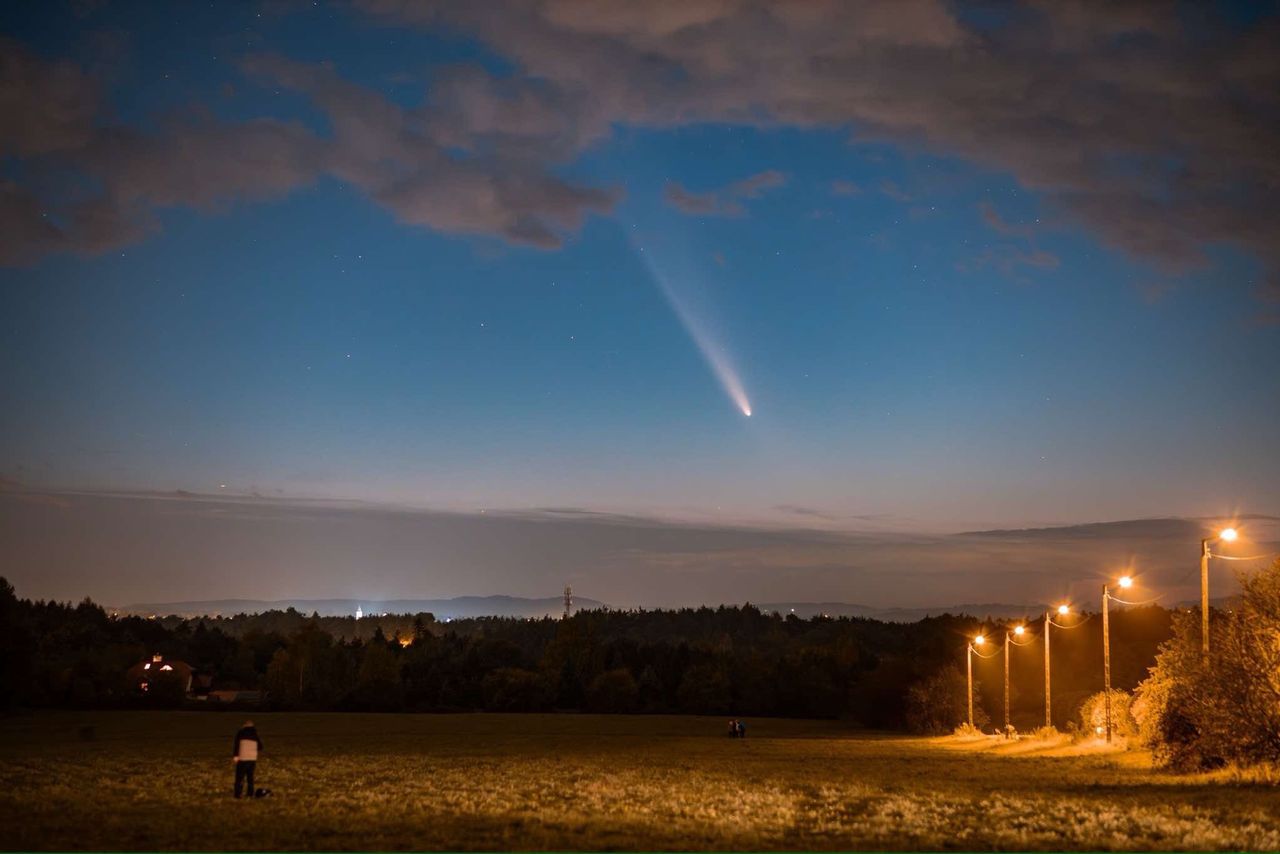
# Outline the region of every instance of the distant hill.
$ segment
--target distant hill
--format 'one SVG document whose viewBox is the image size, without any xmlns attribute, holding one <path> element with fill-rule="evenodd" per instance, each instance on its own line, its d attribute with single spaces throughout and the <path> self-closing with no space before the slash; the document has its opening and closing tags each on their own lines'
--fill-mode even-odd
<svg viewBox="0 0 1280 854">
<path fill-rule="evenodd" d="M 295 599 L 270 601 L 241 599 L 156 603 L 138 603 L 111 609 L 115 612 L 147 616 L 232 616 L 292 608 L 305 614 L 317 613 L 323 616 L 352 616 L 359 609 L 364 615 L 430 612 L 439 620 L 490 616 L 521 617 L 560 616 L 563 612 L 562 597 L 530 598 L 497 595 L 493 596 L 466 596 L 447 599 L 405 599 L 383 600 L 333 599 Z M 605 605 L 597 600 L 574 596 L 574 610 L 601 608 Z"/>
<path fill-rule="evenodd" d="M 524 618 L 557 617 L 563 613 L 563 600 L 559 597 L 530 598 L 497 595 L 493 596 L 466 596 L 447 599 L 402 599 L 386 600 L 320 599 L 260 600 L 238 599 L 158 603 L 139 603 L 108 609 L 118 613 L 148 616 L 231 616 L 292 608 L 307 615 L 314 612 L 324 616 L 352 616 L 358 607 L 364 615 L 431 613 L 439 620 L 495 616 Z M 819 615 L 873 619 L 886 622 L 909 623 L 944 614 L 965 615 L 981 619 L 1005 620 L 1040 617 L 1047 608 L 1042 604 L 1022 605 L 998 603 L 972 603 L 913 608 L 888 608 L 841 602 L 774 602 L 753 604 L 764 613 L 794 614 L 804 620 Z M 609 607 L 604 603 L 590 598 L 574 596 L 574 611 Z M 1214 597 L 1213 607 L 1232 607 L 1237 597 Z M 1174 604 L 1176 608 L 1198 607 L 1198 602 L 1187 601 Z"/>
<path fill-rule="evenodd" d="M 777 612 L 783 615 L 794 612 L 798 617 L 805 619 L 818 615 L 854 617 L 872 619 L 888 622 L 915 622 L 927 617 L 945 614 L 966 615 L 979 618 L 1012 619 L 1042 615 L 1046 609 L 1046 605 L 1019 605 L 994 603 L 976 604 L 960 604 L 932 607 L 910 608 L 884 608 L 839 602 L 783 602 L 779 603 L 759 603 L 755 606 L 765 613 Z"/>
<path fill-rule="evenodd" d="M 564 601 L 559 597 L 531 598 L 496 595 L 492 596 L 466 596 L 447 599 L 394 599 L 390 600 L 316 599 L 261 600 L 237 599 L 175 602 L 137 603 L 111 609 L 119 613 L 149 616 L 232 616 L 292 608 L 305 614 L 317 613 L 323 616 L 351 616 L 359 609 L 364 615 L 430 612 L 439 620 L 494 616 L 525 618 L 562 615 Z M 818 615 L 857 617 L 892 622 L 912 622 L 946 613 L 996 619 L 1013 619 L 1041 614 L 1046 609 L 1044 605 L 964 604 L 922 608 L 883 608 L 843 602 L 779 602 L 756 604 L 762 612 L 794 613 L 803 620 Z M 574 611 L 608 607 L 598 600 L 574 596 Z"/>
</svg>

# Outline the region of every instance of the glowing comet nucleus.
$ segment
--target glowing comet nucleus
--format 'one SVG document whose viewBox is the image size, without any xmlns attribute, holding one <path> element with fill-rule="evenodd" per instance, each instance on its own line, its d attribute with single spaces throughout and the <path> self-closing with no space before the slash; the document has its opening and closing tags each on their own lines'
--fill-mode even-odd
<svg viewBox="0 0 1280 854">
<path fill-rule="evenodd" d="M 744 416 L 749 417 L 753 414 L 750 401 L 740 379 L 723 346 L 693 311 L 687 299 L 672 286 L 668 276 L 658 269 L 649 253 L 639 250 L 639 254 L 684 328 L 699 350 L 729 398 Z"/>
</svg>

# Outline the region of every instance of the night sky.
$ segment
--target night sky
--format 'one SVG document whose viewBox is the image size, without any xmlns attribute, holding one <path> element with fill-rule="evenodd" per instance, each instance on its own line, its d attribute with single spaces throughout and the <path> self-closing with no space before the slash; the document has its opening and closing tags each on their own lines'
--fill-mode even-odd
<svg viewBox="0 0 1280 854">
<path fill-rule="evenodd" d="M 565 579 L 602 601 L 669 603 L 762 597 L 927 604 L 939 601 L 1034 601 L 1144 550 L 1119 538 L 1087 565 L 1046 567 L 1034 542 L 1009 563 L 945 545 L 946 582 L 902 588 L 936 553 L 850 544 L 974 531 L 1173 517 L 1201 523 L 1280 511 L 1280 16 L 1277 4 L 832 2 L 328 2 L 10 4 L 0 24 L 0 467 L 3 485 L 0 557 L 22 594 L 128 601 L 222 596 L 552 594 Z M 417 535 L 383 538 L 365 527 L 350 555 L 316 547 L 333 529 L 295 516 L 320 498 L 327 510 L 426 519 Z M 176 538 L 173 507 L 185 501 L 206 527 Z M 633 532 L 585 547 L 581 525 Z M 805 540 L 800 550 L 757 539 L 780 530 Z M 1024 565 L 1055 575 L 1008 586 Z M 528 538 L 532 518 L 558 534 Z"/>
</svg>

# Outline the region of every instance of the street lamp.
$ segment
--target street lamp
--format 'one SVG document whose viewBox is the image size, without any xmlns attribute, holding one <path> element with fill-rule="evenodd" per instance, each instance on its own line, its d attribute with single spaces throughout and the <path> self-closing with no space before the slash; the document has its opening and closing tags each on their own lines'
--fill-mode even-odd
<svg viewBox="0 0 1280 854">
<path fill-rule="evenodd" d="M 1014 628 L 1012 633 L 1006 630 L 1004 649 L 1004 727 L 1007 738 L 1010 726 L 1010 663 L 1009 652 L 1010 644 L 1025 645 L 1025 643 L 1018 643 L 1012 640 L 1013 636 L 1022 636 L 1025 632 L 1025 626 L 1019 625 Z"/>
<path fill-rule="evenodd" d="M 967 644 L 968 707 L 968 718 L 970 728 L 974 728 L 973 686 L 972 671 L 972 657 L 975 653 L 981 658 L 992 658 L 996 653 L 984 655 L 975 648 L 985 645 L 986 639 L 983 634 L 978 634 L 973 638 L 971 643 Z"/>
<path fill-rule="evenodd" d="M 1216 537 L 1201 539 L 1200 575 L 1201 579 L 1201 617 L 1202 639 L 1202 663 L 1207 665 L 1209 652 L 1209 578 L 1208 574 L 1210 553 L 1210 543 L 1220 541 L 1231 542 L 1237 539 L 1238 531 L 1233 527 L 1226 527 L 1220 531 Z"/>
<path fill-rule="evenodd" d="M 1109 591 L 1108 586 L 1104 583 L 1102 599 L 1102 611 L 1104 670 L 1105 730 L 1107 743 L 1111 743 L 1112 739 L 1111 678 L 1109 636 L 1109 601 L 1114 598 Z M 1133 582 L 1132 576 L 1124 575 L 1118 579 L 1118 586 L 1124 589 L 1132 588 Z"/>
<path fill-rule="evenodd" d="M 1052 727 L 1051 708 L 1050 634 L 1050 627 L 1055 625 L 1061 628 L 1068 628 L 1052 621 L 1052 611 L 1046 611 L 1044 618 L 1044 657 L 1045 703 L 1045 727 Z M 1067 616 L 1070 612 L 1070 606 L 1064 603 L 1058 606 L 1056 611 L 1059 616 Z"/>
</svg>

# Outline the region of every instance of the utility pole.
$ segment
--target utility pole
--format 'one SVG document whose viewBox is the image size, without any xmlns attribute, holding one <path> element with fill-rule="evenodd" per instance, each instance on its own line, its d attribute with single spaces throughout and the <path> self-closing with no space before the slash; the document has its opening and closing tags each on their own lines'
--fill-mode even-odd
<svg viewBox="0 0 1280 854">
<path fill-rule="evenodd" d="M 1050 656 L 1050 636 L 1051 612 L 1046 610 L 1044 625 L 1044 663 L 1045 685 L 1045 728 L 1052 728 L 1051 707 L 1051 697 Z"/>
<path fill-rule="evenodd" d="M 1201 543 L 1200 569 L 1201 595 L 1202 666 L 1208 667 L 1210 637 L 1209 620 L 1209 565 L 1210 551 L 1208 538 L 1202 538 Z"/>
<path fill-rule="evenodd" d="M 1102 602 L 1103 649 L 1104 655 L 1104 684 L 1105 726 L 1106 742 L 1111 744 L 1112 736 L 1111 691 L 1111 680 L 1109 634 L 1109 604 L 1110 596 L 1108 586 L 1104 583 Z"/>
<path fill-rule="evenodd" d="M 1201 579 L 1201 618 L 1202 640 L 1202 666 L 1207 667 L 1209 663 L 1210 630 L 1209 625 L 1210 614 L 1209 595 L 1209 560 L 1211 556 L 1210 543 L 1224 541 L 1229 542 L 1236 541 L 1239 532 L 1233 527 L 1222 528 L 1216 537 L 1201 539 L 1200 573 Z"/>
<path fill-rule="evenodd" d="M 1005 735 L 1008 736 L 1010 721 L 1010 636 L 1006 630 L 1006 635 L 1004 649 L 1004 715 Z"/>
<path fill-rule="evenodd" d="M 967 668 L 968 698 L 968 722 L 971 730 L 974 726 L 973 688 L 972 669 L 972 658 L 973 648 L 971 644 L 967 644 L 967 656 L 966 654 Z"/>
</svg>

